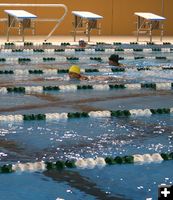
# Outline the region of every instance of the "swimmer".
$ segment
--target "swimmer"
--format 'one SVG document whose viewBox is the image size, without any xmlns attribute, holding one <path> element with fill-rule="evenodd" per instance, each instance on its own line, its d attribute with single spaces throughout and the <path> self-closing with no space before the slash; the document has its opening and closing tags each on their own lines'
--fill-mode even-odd
<svg viewBox="0 0 173 200">
<path fill-rule="evenodd" d="M 81 74 L 80 67 L 77 65 L 72 65 L 69 69 L 69 77 L 70 79 L 83 80 L 89 80 L 89 78 L 88 77 Z"/>
<path fill-rule="evenodd" d="M 109 58 L 109 65 L 114 66 L 122 67 L 124 65 L 120 63 L 119 62 L 119 55 L 115 54 L 112 54 Z"/>
<path fill-rule="evenodd" d="M 82 74 L 81 73 L 80 67 L 77 65 L 72 65 L 69 69 L 69 73 L 68 73 L 70 80 L 80 80 L 95 81 L 117 81 L 121 79 L 121 78 L 113 76 L 114 77 L 106 76 L 86 76 Z"/>
<path fill-rule="evenodd" d="M 76 65 L 72 65 L 69 69 L 68 71 L 68 75 L 66 75 L 63 77 L 50 77 L 46 78 L 46 80 L 53 81 L 53 80 L 56 81 L 68 81 L 72 82 L 79 81 L 98 82 L 96 81 L 103 82 L 112 82 L 121 83 L 125 81 L 124 78 L 124 77 L 119 76 L 115 75 L 111 76 L 105 75 L 100 75 L 98 76 L 94 75 L 88 76 L 81 74 L 81 71 L 80 66 Z"/>
<path fill-rule="evenodd" d="M 111 54 L 113 55 L 110 55 L 109 59 L 108 57 L 108 62 L 109 66 L 122 67 L 123 67 L 125 66 L 121 63 L 119 63 L 119 55 L 115 54 Z M 89 64 L 89 66 L 105 66 L 105 64 L 99 64 L 101 63 L 97 64 Z"/>
</svg>

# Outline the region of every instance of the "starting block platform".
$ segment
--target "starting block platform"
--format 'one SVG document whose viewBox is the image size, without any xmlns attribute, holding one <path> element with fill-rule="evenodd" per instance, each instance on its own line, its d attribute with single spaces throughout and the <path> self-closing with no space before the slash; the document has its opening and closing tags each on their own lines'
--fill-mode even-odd
<svg viewBox="0 0 173 200">
<path fill-rule="evenodd" d="M 137 35 L 137 40 L 138 42 L 140 33 L 144 33 L 149 34 L 150 40 L 151 43 L 152 41 L 152 31 L 155 30 L 160 30 L 160 39 L 162 42 L 163 34 L 163 22 L 166 18 L 152 13 L 144 12 L 137 12 L 133 13 L 137 16 L 137 31 L 136 29 Z"/>
<path fill-rule="evenodd" d="M 76 41 L 76 37 L 77 33 L 83 33 L 87 35 L 88 35 L 88 41 L 90 41 L 90 34 L 93 29 L 97 29 L 99 32 L 100 35 L 101 28 L 101 24 L 98 24 L 97 21 L 98 20 L 103 18 L 103 16 L 98 15 L 94 13 L 86 11 L 72 11 L 72 13 L 74 16 L 73 28 L 74 40 L 75 41 Z"/>
<path fill-rule="evenodd" d="M 33 20 L 37 18 L 37 16 L 24 10 L 4 10 L 4 12 L 8 15 L 7 28 L 7 41 L 9 41 L 9 33 L 11 29 L 18 29 L 20 35 L 21 33 L 22 35 L 22 41 L 24 41 L 24 33 L 25 29 L 32 29 L 34 35 L 34 22 Z"/>
</svg>

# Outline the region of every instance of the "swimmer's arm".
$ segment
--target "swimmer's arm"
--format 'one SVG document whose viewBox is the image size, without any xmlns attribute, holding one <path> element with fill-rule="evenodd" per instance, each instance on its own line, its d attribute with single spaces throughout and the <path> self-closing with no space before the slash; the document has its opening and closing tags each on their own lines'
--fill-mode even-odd
<svg viewBox="0 0 173 200">
<path fill-rule="evenodd" d="M 109 78 L 111 77 L 99 76 L 90 76 L 89 80 L 96 81 L 103 81 L 111 79 Z"/>
<path fill-rule="evenodd" d="M 81 74 L 80 80 L 89 80 L 89 77 L 82 75 Z"/>
<path fill-rule="evenodd" d="M 66 80 L 66 76 L 65 78 L 61 77 L 45 77 L 45 80 L 52 81 L 61 81 Z"/>
<path fill-rule="evenodd" d="M 94 66 L 98 67 L 101 66 L 105 66 L 105 64 L 101 64 L 97 63 L 98 64 L 90 64 L 87 66 Z"/>
<path fill-rule="evenodd" d="M 89 80 L 94 81 L 110 81 L 123 80 L 123 77 L 116 77 L 108 76 L 110 77 L 102 76 L 90 76 Z"/>
</svg>

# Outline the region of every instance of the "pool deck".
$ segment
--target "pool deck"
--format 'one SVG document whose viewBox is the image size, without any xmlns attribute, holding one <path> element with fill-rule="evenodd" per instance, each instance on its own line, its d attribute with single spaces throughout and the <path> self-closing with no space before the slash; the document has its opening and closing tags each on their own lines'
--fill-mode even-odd
<svg viewBox="0 0 173 200">
<path fill-rule="evenodd" d="M 91 40 L 90 43 L 103 42 L 109 43 L 118 42 L 122 42 L 126 43 L 132 42 L 136 42 L 136 36 L 109 36 L 104 35 L 106 36 L 91 36 Z M 78 43 L 73 41 L 73 37 L 71 36 L 63 36 L 61 35 L 59 36 L 55 35 L 57 36 L 52 36 L 47 42 L 59 43 L 63 42 Z M 36 36 L 25 36 L 25 42 L 44 42 L 44 41 L 46 37 L 45 35 L 38 35 Z M 157 44 L 162 44 L 163 41 L 164 42 L 169 42 L 173 43 L 173 36 L 164 36 L 162 42 L 160 40 L 160 36 L 153 36 L 153 42 Z M 11 35 L 9 43 L 10 42 L 22 43 L 21 38 L 21 36 L 12 36 Z M 149 42 L 149 37 L 143 36 L 144 37 L 140 37 L 139 43 L 143 44 L 144 43 Z M 5 44 L 3 43 L 8 41 L 7 40 L 6 36 L 0 36 L 0 44 Z M 84 39 L 86 41 L 87 41 L 87 37 L 85 36 L 78 36 L 77 39 L 78 42 L 80 38 Z"/>
</svg>

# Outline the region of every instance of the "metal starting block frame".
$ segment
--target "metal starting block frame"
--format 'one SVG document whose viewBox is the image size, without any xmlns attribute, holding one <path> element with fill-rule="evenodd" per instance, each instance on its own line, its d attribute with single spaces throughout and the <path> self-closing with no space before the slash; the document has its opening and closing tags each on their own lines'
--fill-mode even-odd
<svg viewBox="0 0 173 200">
<path fill-rule="evenodd" d="M 150 40 L 151 43 L 152 41 L 152 31 L 155 30 L 160 30 L 160 41 L 162 41 L 164 29 L 163 28 L 163 21 L 167 18 L 161 17 L 163 16 L 156 15 L 152 13 L 144 12 L 136 12 L 134 13 L 137 17 L 137 41 L 139 41 L 139 37 L 140 33 L 142 33 L 149 34 Z"/>
<path fill-rule="evenodd" d="M 102 19 L 103 17 L 94 13 L 85 11 L 72 11 L 72 13 L 74 16 L 74 21 L 72 23 L 73 27 L 73 31 L 74 41 L 76 41 L 76 37 L 77 33 L 82 33 L 87 35 L 88 37 L 88 42 L 90 42 L 90 35 L 92 30 L 98 30 L 98 33 L 100 36 L 101 32 L 101 23 L 98 24 L 97 20 Z"/>
<path fill-rule="evenodd" d="M 7 41 L 9 41 L 9 33 L 11 29 L 17 29 L 19 33 L 19 35 L 22 34 L 22 40 L 24 43 L 24 33 L 25 29 L 32 29 L 32 33 L 34 34 L 35 27 L 34 26 L 34 19 L 38 17 L 37 16 L 30 13 L 26 11 L 22 10 L 4 10 L 4 12 L 8 14 L 7 31 Z"/>
<path fill-rule="evenodd" d="M 39 18 L 35 15 L 23 10 L 19 10 L 21 11 L 17 13 L 17 15 L 12 12 L 12 9 L 9 13 L 7 11 L 9 10 L 6 10 L 7 15 L 8 14 L 8 18 L 0 18 L 0 22 L 7 22 L 7 40 L 9 40 L 9 36 L 8 35 L 11 28 L 17 28 L 23 32 L 23 42 L 24 40 L 24 30 L 30 28 L 33 30 L 33 34 L 34 32 L 34 25 L 32 25 L 32 22 L 54 22 L 56 23 L 54 27 L 52 29 L 47 36 L 44 41 L 47 41 L 52 35 L 59 26 L 64 19 L 67 14 L 68 9 L 67 8 L 64 4 L 21 4 L 17 3 L 19 4 L 0 3 L 0 8 L 3 7 L 24 7 L 28 7 L 53 8 L 63 8 L 64 10 L 64 12 L 60 18 Z M 21 27 L 20 28 L 16 26 L 17 21 L 18 21 Z M 23 16 L 20 15 L 22 12 Z M 27 16 L 29 18 L 26 18 L 26 14 Z M 14 9 L 13 11 L 15 11 Z"/>
</svg>

